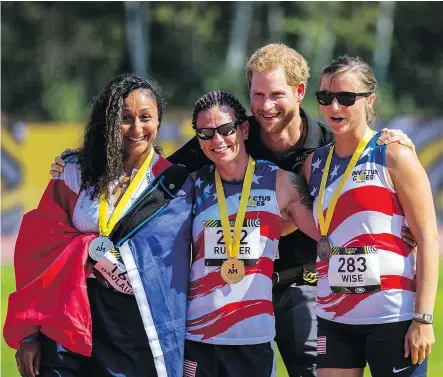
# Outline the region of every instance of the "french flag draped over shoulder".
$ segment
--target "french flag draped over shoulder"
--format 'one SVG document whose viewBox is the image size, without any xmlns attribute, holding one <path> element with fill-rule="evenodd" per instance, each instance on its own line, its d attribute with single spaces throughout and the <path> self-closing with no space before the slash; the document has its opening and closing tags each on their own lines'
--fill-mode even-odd
<svg viewBox="0 0 443 377">
<path fill-rule="evenodd" d="M 51 180 L 38 207 L 24 216 L 16 246 L 14 261 L 16 272 L 17 291 L 10 295 L 7 316 L 4 328 L 4 338 L 10 347 L 17 348 L 21 340 L 39 329 L 49 337 L 66 348 L 81 355 L 90 356 L 92 348 L 91 318 L 85 278 L 91 273 L 84 268 L 88 255 L 87 246 L 98 234 L 82 234 L 72 227 L 71 218 L 78 196 L 70 190 L 62 180 Z M 161 210 L 161 216 L 155 216 L 141 226 L 137 233 L 119 247 L 120 252 L 127 269 L 153 355 L 158 377 L 181 377 L 183 373 L 184 347 L 186 316 L 186 300 L 189 277 L 189 248 L 191 241 L 193 186 L 192 178 L 188 177 L 178 194 Z M 164 159 L 160 158 L 161 166 L 166 168 Z"/>
<path fill-rule="evenodd" d="M 158 377 L 183 377 L 187 295 L 189 276 L 193 194 L 194 186 L 192 180 L 189 176 L 179 193 L 162 210 L 160 216 L 156 216 L 151 219 L 133 236 L 119 247 L 120 254 L 127 269 L 153 355 Z"/>
</svg>

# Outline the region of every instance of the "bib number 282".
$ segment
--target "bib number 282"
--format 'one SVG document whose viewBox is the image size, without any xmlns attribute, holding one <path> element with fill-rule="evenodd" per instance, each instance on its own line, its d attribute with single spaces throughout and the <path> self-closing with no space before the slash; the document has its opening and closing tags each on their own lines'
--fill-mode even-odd
<svg viewBox="0 0 443 377">
<path fill-rule="evenodd" d="M 244 229 L 242 229 L 241 234 L 240 245 L 246 245 L 249 244 L 245 241 L 248 235 L 248 232 Z M 220 245 L 224 245 L 225 243 L 222 229 L 219 229 L 217 232 L 218 235 L 220 235 L 220 237 L 217 241 L 217 244 Z"/>
</svg>

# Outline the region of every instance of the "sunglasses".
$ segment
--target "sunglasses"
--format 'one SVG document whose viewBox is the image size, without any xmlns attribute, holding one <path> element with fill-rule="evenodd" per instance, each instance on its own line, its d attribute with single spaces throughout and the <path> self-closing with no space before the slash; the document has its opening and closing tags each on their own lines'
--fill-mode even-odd
<svg viewBox="0 0 443 377">
<path fill-rule="evenodd" d="M 194 127 L 194 129 L 198 138 L 202 140 L 211 140 L 215 135 L 216 130 L 221 136 L 229 136 L 235 133 L 237 129 L 238 124 L 242 123 L 244 121 L 236 121 L 234 122 L 230 122 L 214 128 L 198 128 Z"/>
<path fill-rule="evenodd" d="M 325 90 L 321 91 L 314 92 L 317 98 L 317 101 L 320 105 L 327 106 L 332 104 L 334 98 L 336 98 L 338 102 L 341 106 L 350 106 L 355 105 L 356 97 L 360 96 L 365 97 L 369 97 L 373 92 L 354 93 L 356 92 L 331 92 Z"/>
</svg>

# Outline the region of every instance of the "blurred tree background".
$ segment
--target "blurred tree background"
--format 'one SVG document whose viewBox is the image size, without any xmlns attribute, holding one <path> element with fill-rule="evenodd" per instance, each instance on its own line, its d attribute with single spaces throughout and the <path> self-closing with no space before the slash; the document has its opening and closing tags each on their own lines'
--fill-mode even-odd
<svg viewBox="0 0 443 377">
<path fill-rule="evenodd" d="M 119 73 L 133 71 L 154 77 L 161 85 L 168 105 L 161 140 L 166 156 L 192 135 L 189 120 L 195 101 L 208 90 L 220 89 L 232 92 L 249 108 L 248 90 L 244 69 L 246 61 L 255 50 L 270 42 L 283 42 L 301 52 L 310 64 L 311 76 L 303 106 L 315 119 L 321 117 L 314 95 L 322 68 L 340 54 L 359 55 L 374 67 L 380 84 L 379 125 L 403 129 L 417 145 L 418 155 L 430 178 L 439 221 L 443 224 L 443 2 L 339 2 L 277 2 L 155 2 L 9 2 L 1 1 L 1 100 L 2 122 L 1 237 L 2 287 L 1 318 L 5 316 L 7 295 L 14 290 L 12 260 L 15 237 L 23 213 L 35 207 L 49 178 L 47 172 L 54 156 L 69 146 L 76 148 L 82 125 L 88 116 L 92 99 L 109 80 Z M 429 377 L 442 376 L 443 364 L 443 321 L 436 319 L 436 347 L 430 362 Z M 12 351 L 1 341 L 2 362 L 0 374 L 10 377 L 18 376 Z M 435 313 L 443 313 L 443 289 L 441 283 Z M 277 362 L 278 377 L 287 376 L 279 356 Z M 443 262 L 439 274 L 443 283 Z"/>
<path fill-rule="evenodd" d="M 248 96 L 243 66 L 251 53 L 261 46 L 272 41 L 281 41 L 300 51 L 311 65 L 311 77 L 309 90 L 304 105 L 315 114 L 319 114 L 312 96 L 322 67 L 339 54 L 359 55 L 375 66 L 382 88 L 382 98 L 379 111 L 382 117 L 390 118 L 398 113 L 428 116 L 440 114 L 443 107 L 443 7 L 441 2 L 183 2 L 152 2 L 131 4 L 136 12 L 128 17 L 128 5 L 123 2 L 1 2 L 1 16 L 2 111 L 16 118 L 35 121 L 84 121 L 92 98 L 110 78 L 123 71 L 135 71 L 133 56 L 140 53 L 146 57 L 146 64 L 141 70 L 157 79 L 162 86 L 170 108 L 190 109 L 197 98 L 206 91 L 217 88 L 232 91 L 247 104 Z M 131 28 L 140 18 L 143 23 L 143 45 L 135 43 L 137 35 L 131 34 Z"/>
</svg>

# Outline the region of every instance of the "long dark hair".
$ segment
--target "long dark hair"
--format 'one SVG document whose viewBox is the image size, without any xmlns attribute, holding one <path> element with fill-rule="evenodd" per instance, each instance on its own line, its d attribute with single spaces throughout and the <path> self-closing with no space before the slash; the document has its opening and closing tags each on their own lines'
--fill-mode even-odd
<svg viewBox="0 0 443 377">
<path fill-rule="evenodd" d="M 126 73 L 117 76 L 107 84 L 98 96 L 94 99 L 89 122 L 85 125 L 83 145 L 79 150 L 79 161 L 81 168 L 82 181 L 80 190 L 89 190 L 91 198 L 97 197 L 104 194 L 108 198 L 108 189 L 110 182 L 120 177 L 124 171 L 125 157 L 123 139 L 120 127 L 122 120 L 123 103 L 125 98 L 136 89 L 145 89 L 156 103 L 158 111 L 159 129 L 162 121 L 164 109 L 164 101 L 162 97 L 160 88 L 155 81 L 147 79 L 132 73 Z M 155 150 L 159 150 L 154 141 L 153 146 Z"/>
</svg>

